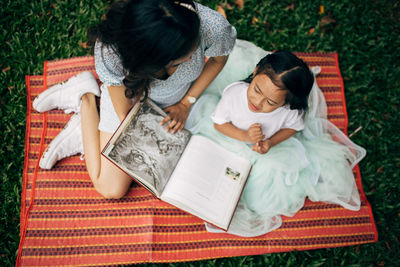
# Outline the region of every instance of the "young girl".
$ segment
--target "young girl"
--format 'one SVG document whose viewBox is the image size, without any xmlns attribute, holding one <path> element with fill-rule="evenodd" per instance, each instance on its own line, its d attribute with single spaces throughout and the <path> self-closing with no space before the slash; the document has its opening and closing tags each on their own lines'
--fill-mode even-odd
<svg viewBox="0 0 400 267">
<path fill-rule="evenodd" d="M 323 201 L 338 204 L 352 210 L 359 210 L 360 201 L 351 168 L 363 157 L 357 157 L 349 147 L 332 140 L 332 131 L 328 132 L 328 128 L 336 129 L 321 115 L 321 109 L 316 112 L 323 98 L 314 80 L 313 74 L 305 63 L 290 52 L 280 51 L 265 56 L 258 64 L 252 75 L 246 81 L 233 83 L 225 88 L 221 98 L 211 116 L 212 123 L 204 124 L 199 133 L 212 139 L 234 152 L 252 160 L 253 167 L 237 209 L 228 232 L 234 234 L 244 236 L 258 236 L 281 226 L 281 215 L 292 216 L 303 206 L 305 198 L 309 197 L 312 201 Z M 210 225 L 206 225 L 209 231 L 219 232 Z"/>
<path fill-rule="evenodd" d="M 36 111 L 43 112 L 55 108 L 76 112 L 64 129 L 51 143 L 43 154 L 39 164 L 43 168 L 50 169 L 59 160 L 65 157 L 85 152 L 86 167 L 96 190 L 106 198 L 122 198 L 129 189 L 132 179 L 99 154 L 136 100 L 143 96 L 150 98 L 169 114 L 162 122 L 170 132 L 180 131 L 185 124 L 192 106 L 196 100 L 222 69 L 235 43 L 236 31 L 221 14 L 209 8 L 189 0 L 124 0 L 114 4 L 107 13 L 105 18 L 91 34 L 95 41 L 94 50 L 96 72 L 103 83 L 100 91 L 93 76 L 88 72 L 79 74 L 66 82 L 52 87 L 40 94 L 33 104 Z M 100 96 L 100 117 L 97 111 L 95 96 Z M 205 57 L 209 58 L 205 64 Z"/>
<path fill-rule="evenodd" d="M 252 149 L 262 154 L 267 153 L 271 147 L 289 138 L 304 128 L 303 113 L 307 106 L 307 101 L 313 82 L 313 76 L 306 64 L 290 52 L 277 52 L 263 58 L 258 64 L 253 74 L 254 78 L 249 78 L 244 82 L 240 82 L 232 84 L 225 89 L 222 98 L 212 116 L 216 129 L 223 134 L 241 141 L 253 144 Z M 251 82 L 249 86 L 246 82 Z"/>
</svg>

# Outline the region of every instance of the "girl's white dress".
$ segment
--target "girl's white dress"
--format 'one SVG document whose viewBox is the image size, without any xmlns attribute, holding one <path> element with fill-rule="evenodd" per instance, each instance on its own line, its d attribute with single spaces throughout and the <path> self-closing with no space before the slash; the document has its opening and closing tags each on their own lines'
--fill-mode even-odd
<svg viewBox="0 0 400 267">
<path fill-rule="evenodd" d="M 324 96 L 315 81 L 309 99 L 309 107 L 304 117 L 305 128 L 289 139 L 271 148 L 267 154 L 260 154 L 251 150 L 251 146 L 243 142 L 227 137 L 215 130 L 210 116 L 220 99 L 222 90 L 230 83 L 246 78 L 254 69 L 257 62 L 268 53 L 248 41 L 237 40 L 233 51 L 224 69 L 192 108 L 186 127 L 194 133 L 206 136 L 230 150 L 247 158 L 254 164 L 228 232 L 232 234 L 243 236 L 256 236 L 264 234 L 280 227 L 282 222 L 280 215 L 292 216 L 303 207 L 306 196 L 313 201 L 321 201 L 338 204 L 350 210 L 360 210 L 360 200 L 352 169 L 366 154 L 365 149 L 355 144 L 334 125 L 327 120 L 327 109 Z M 213 232 L 223 231 L 206 224 L 207 230 Z M 321 70 L 317 67 L 311 69 L 316 76 Z"/>
<path fill-rule="evenodd" d="M 257 123 L 261 125 L 262 132 L 265 138 L 269 138 L 281 129 L 288 128 L 296 131 L 300 131 L 304 129 L 303 112 L 302 110 L 291 110 L 289 105 L 281 106 L 270 112 L 266 113 L 257 112 L 257 113 L 251 111 L 248 106 L 248 100 L 247 93 L 249 85 L 250 84 L 242 81 L 229 84 L 224 90 L 219 102 L 211 116 L 212 122 L 219 124 L 231 123 L 238 128 L 247 130 L 252 125 Z"/>
</svg>

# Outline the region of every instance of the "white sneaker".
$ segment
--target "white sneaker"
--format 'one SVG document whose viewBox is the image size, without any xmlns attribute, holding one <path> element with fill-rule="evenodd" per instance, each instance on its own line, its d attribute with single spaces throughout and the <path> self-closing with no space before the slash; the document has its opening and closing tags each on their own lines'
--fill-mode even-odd
<svg viewBox="0 0 400 267">
<path fill-rule="evenodd" d="M 44 151 L 39 163 L 39 166 L 44 169 L 51 169 L 57 161 L 70 156 L 75 155 L 79 153 L 82 154 L 84 153 L 83 148 L 82 136 L 81 123 L 81 118 L 80 113 L 75 113 L 71 118 L 69 122 L 65 125 L 64 129 L 56 136 L 48 146 L 46 150 Z"/>
<path fill-rule="evenodd" d="M 100 90 L 95 78 L 89 71 L 87 71 L 78 74 L 63 82 L 55 85 L 49 88 L 36 97 L 33 103 L 33 108 L 39 112 L 44 112 L 53 109 L 61 109 L 66 112 L 64 113 L 79 112 L 81 103 L 81 98 L 84 94 L 88 93 L 92 93 L 97 96 L 100 96 Z"/>
</svg>

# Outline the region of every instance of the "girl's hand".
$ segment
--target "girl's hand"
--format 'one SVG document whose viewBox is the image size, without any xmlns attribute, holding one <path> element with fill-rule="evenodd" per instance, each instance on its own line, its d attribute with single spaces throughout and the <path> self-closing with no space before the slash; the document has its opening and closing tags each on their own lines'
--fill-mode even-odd
<svg viewBox="0 0 400 267">
<path fill-rule="evenodd" d="M 169 114 L 162 120 L 160 124 L 163 125 L 168 122 L 170 123 L 166 126 L 166 130 L 168 133 L 171 129 L 171 133 L 175 133 L 177 131 L 181 131 L 184 127 L 187 118 L 190 110 L 190 108 L 180 102 L 176 104 L 168 107 L 164 109 L 164 111 Z"/>
<path fill-rule="evenodd" d="M 254 124 L 252 124 L 246 132 L 246 141 L 252 143 L 256 143 L 263 140 L 264 138 L 264 136 L 261 129 L 261 125 L 258 123 Z"/>
<path fill-rule="evenodd" d="M 268 140 L 265 140 L 258 142 L 252 146 L 252 150 L 257 152 L 261 154 L 264 154 L 268 152 L 269 150 L 273 145 L 271 140 L 267 139 Z"/>
</svg>

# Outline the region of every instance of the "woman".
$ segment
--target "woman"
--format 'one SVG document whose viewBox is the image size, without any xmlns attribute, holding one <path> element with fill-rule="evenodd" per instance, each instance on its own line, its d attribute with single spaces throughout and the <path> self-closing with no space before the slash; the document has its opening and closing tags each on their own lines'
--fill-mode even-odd
<svg viewBox="0 0 400 267">
<path fill-rule="evenodd" d="M 169 115 L 161 122 L 167 125 L 166 130 L 174 133 L 183 129 L 192 105 L 223 68 L 234 45 L 237 31 L 219 13 L 197 3 L 185 0 L 133 0 L 118 2 L 111 7 L 104 19 L 92 34 L 96 41 L 94 46 L 96 71 L 103 84 L 100 93 L 89 73 L 79 74 L 65 83 L 50 88 L 41 94 L 34 102 L 34 108 L 41 112 L 56 108 L 77 111 L 65 128 L 52 142 L 43 155 L 39 165 L 43 168 L 51 168 L 57 160 L 84 151 L 87 169 L 96 190 L 106 198 L 121 198 L 127 193 L 132 179 L 99 154 L 135 101 L 144 96 L 151 99 L 166 111 Z M 100 117 L 97 111 L 95 95 L 100 95 Z"/>
</svg>

